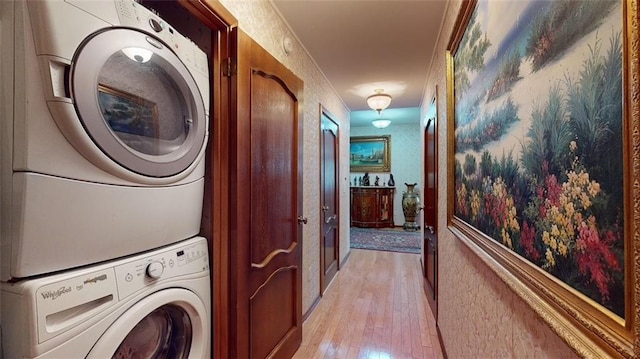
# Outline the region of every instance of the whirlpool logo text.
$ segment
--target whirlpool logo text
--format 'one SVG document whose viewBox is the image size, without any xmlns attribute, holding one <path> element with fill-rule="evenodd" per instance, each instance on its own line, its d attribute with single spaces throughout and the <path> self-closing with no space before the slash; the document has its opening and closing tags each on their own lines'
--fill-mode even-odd
<svg viewBox="0 0 640 359">
<path fill-rule="evenodd" d="M 72 291 L 71 287 L 64 286 L 56 290 L 52 290 L 46 291 L 41 293 L 43 299 L 49 299 L 54 300 L 63 295 Z"/>
</svg>

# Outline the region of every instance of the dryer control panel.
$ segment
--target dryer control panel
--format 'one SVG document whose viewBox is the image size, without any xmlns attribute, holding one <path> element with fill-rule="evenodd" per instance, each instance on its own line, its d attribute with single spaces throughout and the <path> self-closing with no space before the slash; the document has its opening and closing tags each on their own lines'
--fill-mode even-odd
<svg viewBox="0 0 640 359">
<path fill-rule="evenodd" d="M 190 39 L 182 35 L 156 14 L 143 6 L 131 0 L 116 0 L 115 4 L 121 25 L 128 26 L 145 30 L 161 39 L 172 48 L 178 56 L 189 68 L 198 72 L 203 76 L 208 77 L 208 61 L 205 53 L 200 50 Z"/>
<path fill-rule="evenodd" d="M 209 271 L 208 251 L 206 242 L 205 240 L 182 247 L 174 247 L 164 252 L 120 265 L 115 267 L 116 279 L 118 290 L 118 295 L 120 300 L 132 294 L 141 289 L 152 287 L 154 283 L 173 278 L 178 276 L 183 277 L 190 274 L 198 274 Z"/>
</svg>

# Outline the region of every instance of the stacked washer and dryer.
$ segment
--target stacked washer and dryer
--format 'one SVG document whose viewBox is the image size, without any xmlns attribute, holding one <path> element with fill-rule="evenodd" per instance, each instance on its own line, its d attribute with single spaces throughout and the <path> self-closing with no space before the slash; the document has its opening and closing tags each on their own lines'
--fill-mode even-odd
<svg viewBox="0 0 640 359">
<path fill-rule="evenodd" d="M 204 186 L 204 153 L 208 135 L 209 75 L 207 55 L 153 12 L 131 0 L 56 0 L 48 1 L 0 1 L 1 69 L 1 172 L 1 303 L 0 322 L 4 358 L 103 358 L 108 357 L 199 358 L 210 356 L 210 280 L 207 241 L 199 236 Z"/>
</svg>

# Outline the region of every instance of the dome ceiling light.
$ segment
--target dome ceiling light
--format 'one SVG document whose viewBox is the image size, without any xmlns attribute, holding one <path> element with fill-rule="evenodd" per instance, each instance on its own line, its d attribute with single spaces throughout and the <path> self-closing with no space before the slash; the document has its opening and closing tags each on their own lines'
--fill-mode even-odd
<svg viewBox="0 0 640 359">
<path fill-rule="evenodd" d="M 380 129 L 388 127 L 391 123 L 391 121 L 390 120 L 380 119 L 378 120 L 376 120 L 372 121 L 372 125 L 375 127 Z"/>
<path fill-rule="evenodd" d="M 384 89 L 376 89 L 375 94 L 368 97 L 367 99 L 367 103 L 370 108 L 376 111 L 380 114 L 382 110 L 386 109 L 390 104 L 392 99 L 391 95 L 383 93 Z"/>
</svg>

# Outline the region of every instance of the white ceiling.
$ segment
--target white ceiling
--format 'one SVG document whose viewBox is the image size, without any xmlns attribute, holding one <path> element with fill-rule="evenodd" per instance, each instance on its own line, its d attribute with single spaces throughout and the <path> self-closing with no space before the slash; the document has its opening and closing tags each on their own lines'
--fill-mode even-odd
<svg viewBox="0 0 640 359">
<path fill-rule="evenodd" d="M 368 108 L 365 99 L 380 87 L 393 98 L 389 109 L 415 108 L 420 106 L 424 94 L 426 82 L 447 1 L 443 0 L 317 0 L 310 1 L 293 0 L 271 0 L 284 19 L 340 96 L 352 113 L 352 126 L 369 125 L 370 121 L 378 117 L 376 112 Z M 406 112 L 384 110 L 381 117 L 395 121 L 394 112 L 405 119 L 398 118 L 396 123 L 407 123 Z M 420 122 L 418 114 L 414 122 Z"/>
</svg>

